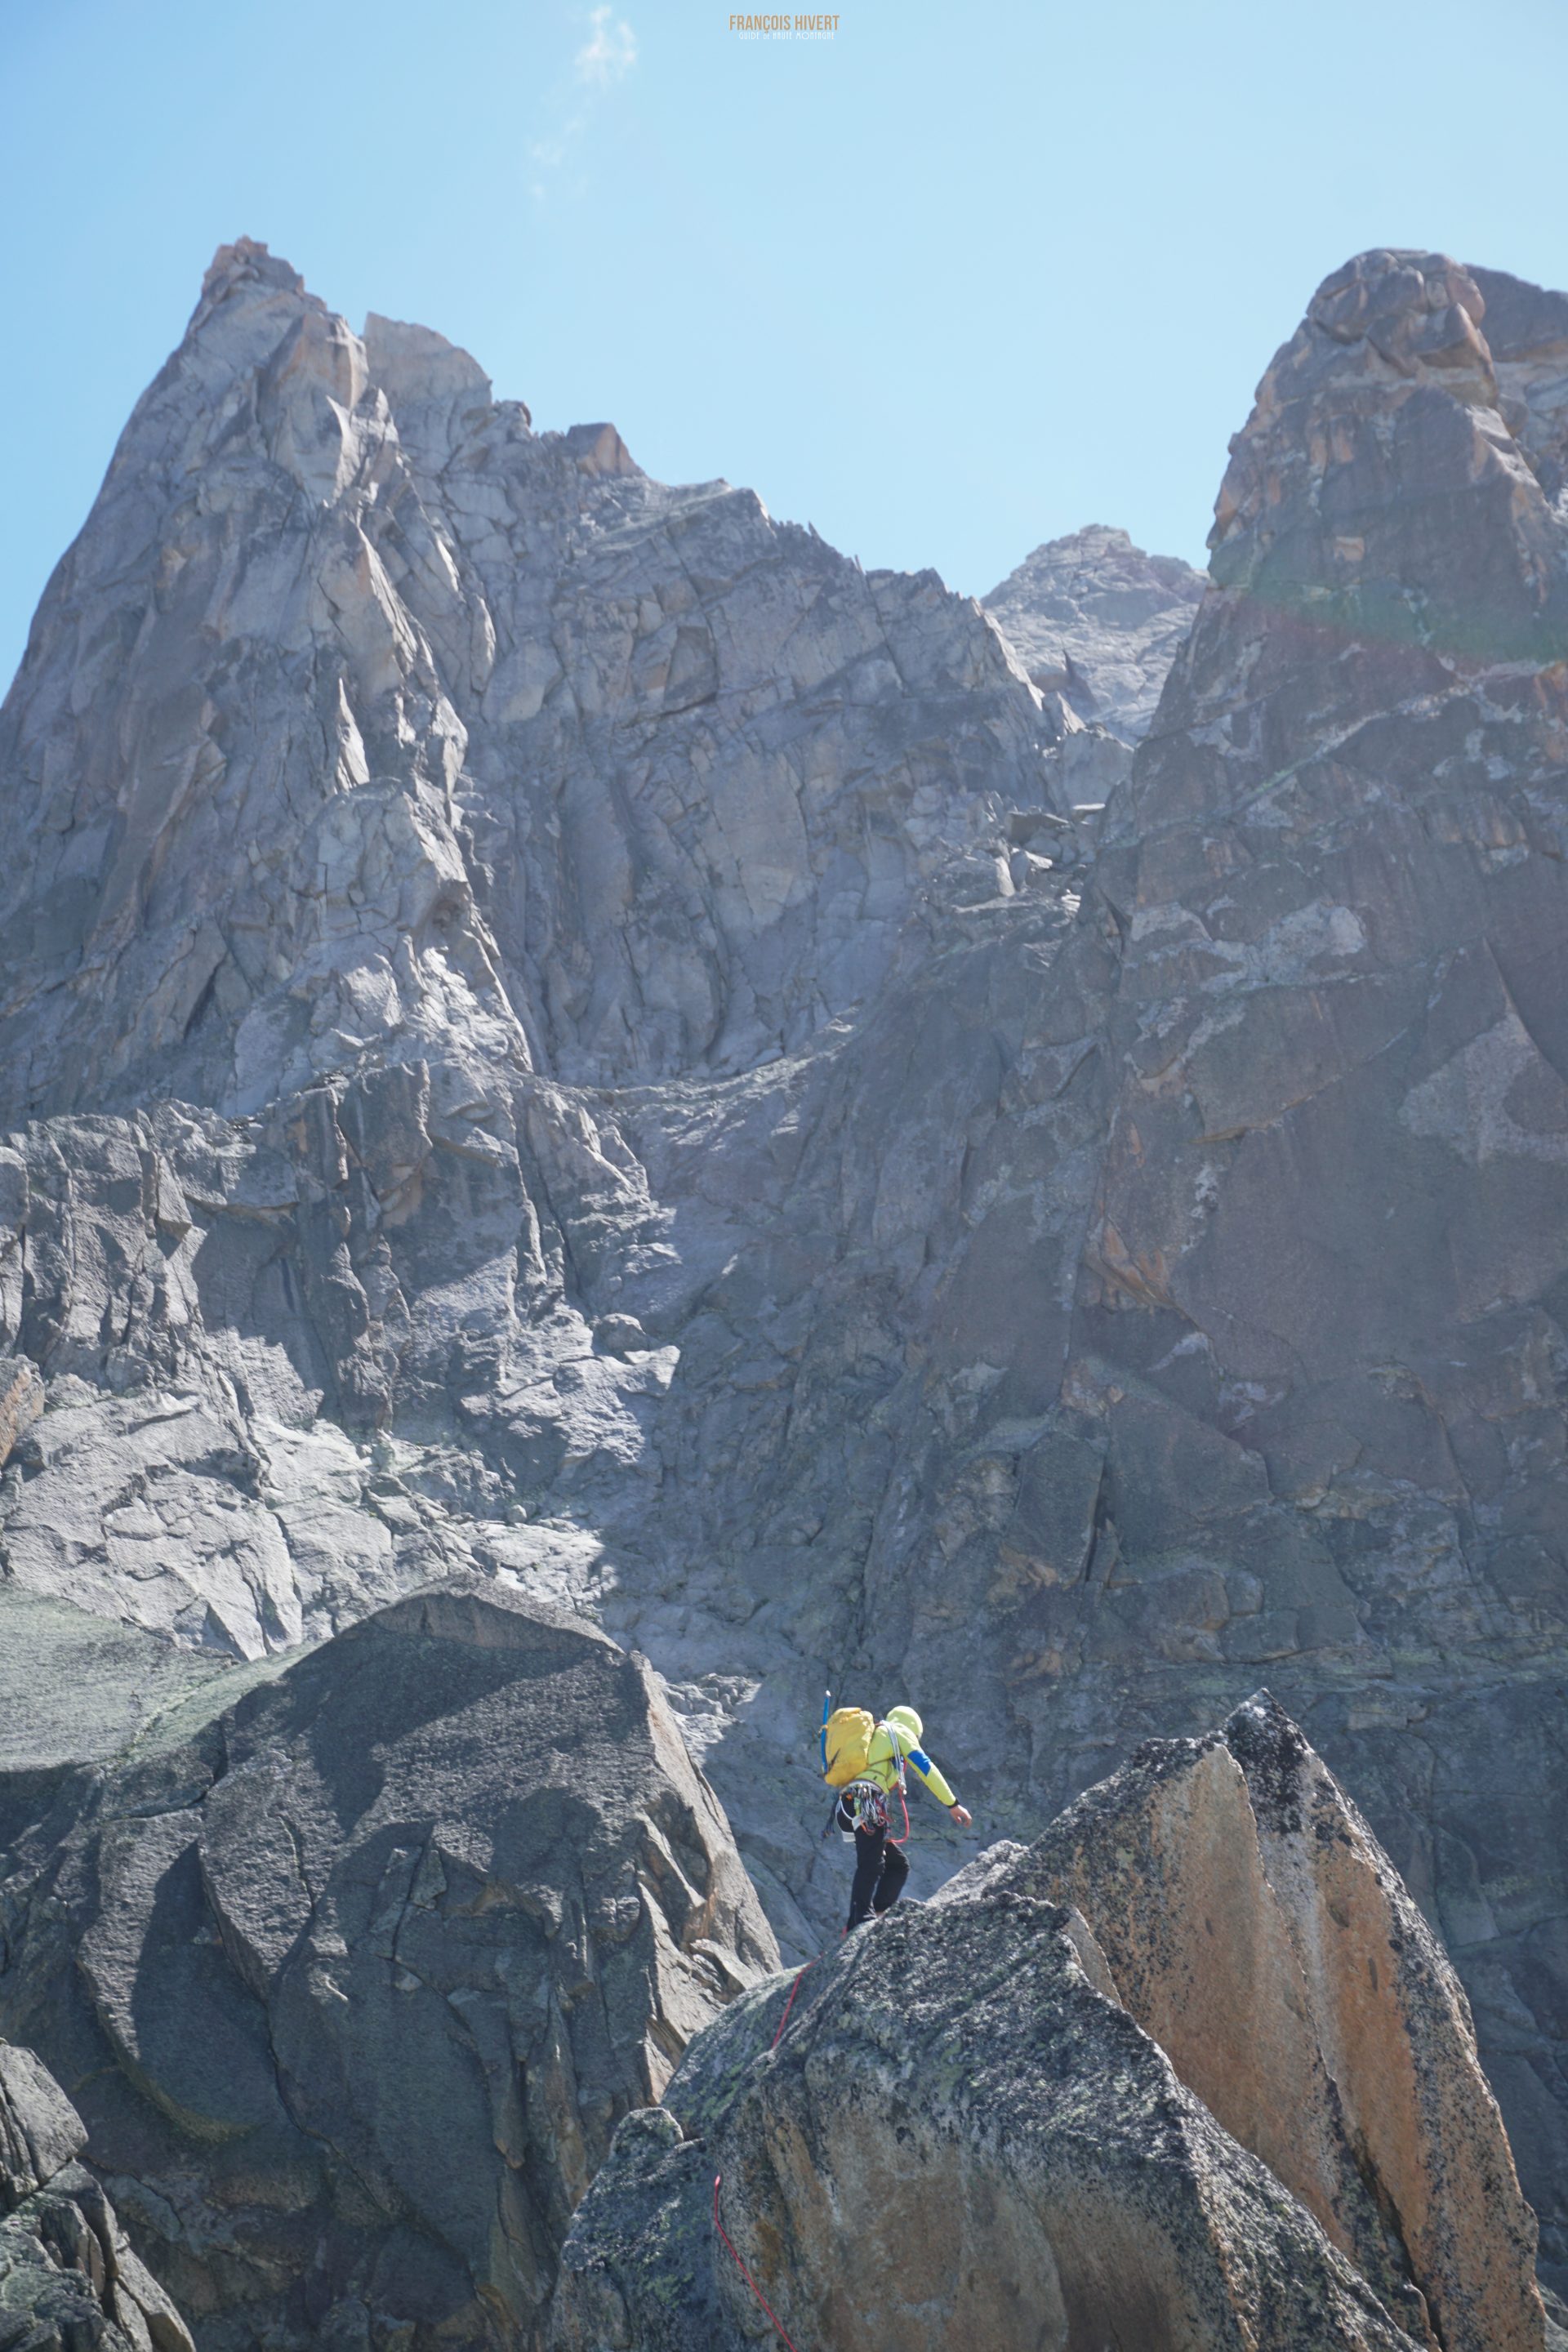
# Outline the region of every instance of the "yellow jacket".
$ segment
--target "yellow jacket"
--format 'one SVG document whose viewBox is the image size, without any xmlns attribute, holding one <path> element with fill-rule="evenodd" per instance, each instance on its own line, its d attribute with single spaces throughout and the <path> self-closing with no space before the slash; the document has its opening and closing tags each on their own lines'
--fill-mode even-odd
<svg viewBox="0 0 1568 2352">
<path fill-rule="evenodd" d="M 884 1722 L 879 1722 L 870 1742 L 865 1778 L 870 1778 L 889 1793 L 900 1780 L 899 1758 L 902 1757 L 941 1804 L 950 1810 L 957 1801 L 942 1771 L 920 1745 L 923 1730 L 920 1718 L 910 1707 L 893 1708 Z"/>
</svg>

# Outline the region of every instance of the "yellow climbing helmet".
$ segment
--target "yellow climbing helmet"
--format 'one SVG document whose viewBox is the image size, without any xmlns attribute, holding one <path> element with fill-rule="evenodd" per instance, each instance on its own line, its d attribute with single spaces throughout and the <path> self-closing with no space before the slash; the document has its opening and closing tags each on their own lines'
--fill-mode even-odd
<svg viewBox="0 0 1568 2352">
<path fill-rule="evenodd" d="M 914 1745 L 919 1747 L 923 1735 L 922 1717 L 910 1706 L 900 1706 L 889 1711 L 885 1719 L 889 1726 L 907 1733 Z"/>
</svg>

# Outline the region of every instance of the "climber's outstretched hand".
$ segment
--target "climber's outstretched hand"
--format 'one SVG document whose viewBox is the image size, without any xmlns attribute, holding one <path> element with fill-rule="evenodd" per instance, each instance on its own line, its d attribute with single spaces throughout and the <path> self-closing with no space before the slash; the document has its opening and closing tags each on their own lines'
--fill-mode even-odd
<svg viewBox="0 0 1568 2352">
<path fill-rule="evenodd" d="M 951 1817 L 962 1828 L 967 1828 L 972 1825 L 972 1814 L 961 1804 L 955 1804 L 951 1809 Z"/>
</svg>

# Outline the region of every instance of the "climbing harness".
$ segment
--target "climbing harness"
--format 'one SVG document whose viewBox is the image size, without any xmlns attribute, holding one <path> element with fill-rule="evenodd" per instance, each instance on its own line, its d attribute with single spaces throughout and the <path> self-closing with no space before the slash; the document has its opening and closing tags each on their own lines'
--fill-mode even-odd
<svg viewBox="0 0 1568 2352">
<path fill-rule="evenodd" d="M 888 1796 L 879 1784 L 868 1780 L 854 1781 L 843 1793 L 842 1810 L 852 1819 L 854 1831 L 872 1832 L 888 1830 L 889 1823 Z"/>
<path fill-rule="evenodd" d="M 908 1841 L 910 1830 L 905 1790 L 901 1784 L 893 1791 L 888 1791 L 873 1781 L 856 1782 L 842 1791 L 829 1827 L 837 1825 L 847 1839 L 857 1832 L 887 1832 L 892 1843 L 901 1845 Z M 891 1834 L 890 1801 L 897 1793 L 903 1814 L 903 1835 Z"/>
<path fill-rule="evenodd" d="M 837 1828 L 847 1840 L 858 1831 L 888 1832 L 890 1843 L 902 1846 L 911 1833 L 907 1805 L 907 1767 L 902 1747 L 887 1722 L 868 1717 L 864 1710 L 833 1709 L 831 1689 L 824 1696 L 821 1740 L 825 1776 L 829 1773 L 828 1726 L 853 1717 L 872 1724 L 872 1733 L 887 1730 L 897 1776 L 896 1787 L 903 1814 L 903 1835 L 891 1835 L 889 1802 L 891 1792 L 874 1779 L 860 1772 L 840 1784 L 829 1780 L 837 1791 L 821 1837 L 826 1841 Z"/>
<path fill-rule="evenodd" d="M 720 2210 L 720 2195 L 722 2177 L 721 2172 L 715 2175 L 713 2193 L 713 2221 L 715 2229 L 750 2289 L 789 2352 L 799 2351 L 763 2294 L 723 2226 Z"/>
</svg>

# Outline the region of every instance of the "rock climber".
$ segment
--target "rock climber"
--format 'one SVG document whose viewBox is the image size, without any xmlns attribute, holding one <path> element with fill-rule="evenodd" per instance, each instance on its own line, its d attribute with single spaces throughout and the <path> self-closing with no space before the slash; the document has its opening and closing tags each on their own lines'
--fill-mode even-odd
<svg viewBox="0 0 1568 2352">
<path fill-rule="evenodd" d="M 892 1838 L 889 1803 L 895 1793 L 902 1797 L 909 1765 L 960 1827 L 971 1826 L 972 1815 L 956 1799 L 942 1773 L 922 1747 L 923 1730 L 921 1716 L 910 1706 L 896 1706 L 879 1722 L 861 1708 L 831 1709 L 831 1697 L 825 1703 L 821 1741 L 823 1776 L 839 1791 L 830 1824 L 854 1839 L 856 1860 L 846 1936 L 862 1925 L 871 1914 L 883 1915 L 898 1902 L 910 1871 L 901 1843 Z"/>
</svg>

